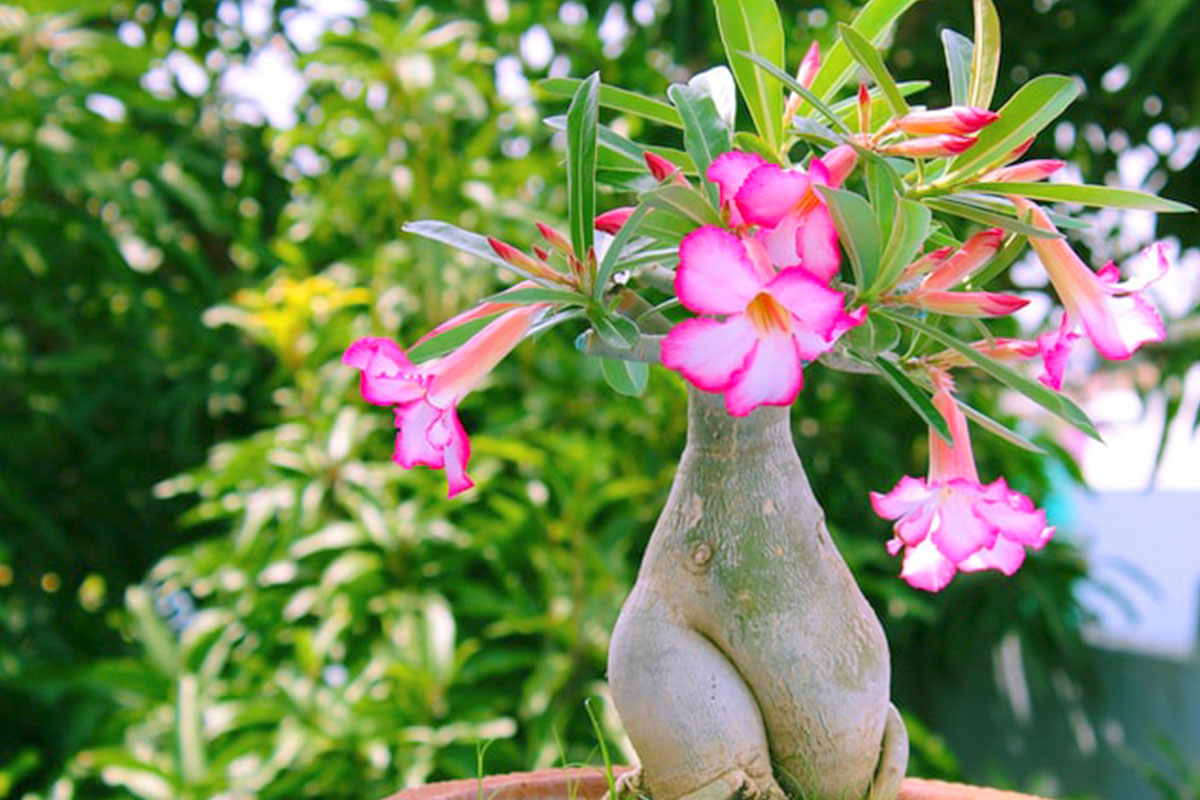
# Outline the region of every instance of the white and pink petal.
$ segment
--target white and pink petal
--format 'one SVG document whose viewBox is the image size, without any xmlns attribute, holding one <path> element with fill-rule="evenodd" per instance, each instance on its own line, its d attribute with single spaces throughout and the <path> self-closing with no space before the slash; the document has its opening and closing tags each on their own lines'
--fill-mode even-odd
<svg viewBox="0 0 1200 800">
<path fill-rule="evenodd" d="M 693 312 L 711 314 L 731 314 L 741 312 L 758 293 L 763 282 L 758 275 L 745 247 L 739 238 L 726 230 L 709 225 L 692 232 L 682 239 L 679 250 L 679 261 L 675 281 L 676 294 L 683 305 Z"/>
<path fill-rule="evenodd" d="M 802 388 L 802 374 L 800 358 L 792 335 L 782 331 L 774 331 L 760 338 L 744 369 L 737 374 L 732 382 L 724 391 L 727 411 L 734 416 L 745 416 L 761 405 L 787 405 L 794 402 Z"/>
<path fill-rule="evenodd" d="M 679 372 L 700 389 L 712 392 L 722 391 L 729 386 L 745 366 L 758 343 L 757 334 L 752 324 L 740 313 L 724 321 L 702 318 L 688 319 L 673 327 L 661 344 L 661 358 L 664 366 Z"/>
</svg>

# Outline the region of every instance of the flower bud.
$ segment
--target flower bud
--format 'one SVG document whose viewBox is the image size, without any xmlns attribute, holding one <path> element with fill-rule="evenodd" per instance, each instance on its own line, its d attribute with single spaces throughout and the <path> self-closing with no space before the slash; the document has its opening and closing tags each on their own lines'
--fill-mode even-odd
<svg viewBox="0 0 1200 800">
<path fill-rule="evenodd" d="M 911 112 L 895 120 L 895 126 L 906 133 L 917 135 L 955 134 L 962 135 L 975 133 L 998 119 L 999 114 L 985 109 L 963 106 L 952 106 L 946 108 Z"/>
<path fill-rule="evenodd" d="M 960 154 L 975 144 L 976 138 L 952 134 L 944 134 L 935 136 L 913 139 L 885 146 L 879 149 L 882 154 L 909 157 L 948 157 Z"/>
</svg>

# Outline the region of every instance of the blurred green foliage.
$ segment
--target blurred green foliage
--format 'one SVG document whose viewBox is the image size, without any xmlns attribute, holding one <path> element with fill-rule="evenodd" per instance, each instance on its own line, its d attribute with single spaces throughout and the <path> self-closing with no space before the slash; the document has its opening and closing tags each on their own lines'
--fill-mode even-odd
<svg viewBox="0 0 1200 800">
<path fill-rule="evenodd" d="M 660 95 L 670 81 L 710 65 L 718 48 L 707 0 L 578 3 L 562 14 L 557 2 L 363 3 L 364 17 L 335 22 L 318 46 L 293 53 L 307 84 L 289 129 L 257 124 L 222 87 L 222 77 L 271 47 L 290 54 L 288 27 L 312 13 L 304 3 L 32 1 L 0 11 L 0 618 L 0 796 L 378 798 L 410 782 L 475 775 L 476 741 L 490 739 L 489 772 L 595 759 L 595 742 L 582 699 L 601 694 L 608 635 L 683 447 L 685 393 L 676 377 L 656 370 L 643 399 L 616 397 L 562 330 L 520 348 L 461 410 L 473 438 L 476 493 L 447 503 L 442 477 L 390 463 L 391 415 L 363 404 L 339 353 L 357 335 L 393 335 L 406 342 L 499 285 L 489 269 L 445 248 L 397 234 L 404 220 L 436 217 L 528 246 L 534 220 L 561 221 L 566 201 L 559 152 L 539 117 L 555 104 L 497 88 L 497 74 L 542 78 L 553 67 L 513 61 L 532 24 L 544 24 L 560 68 L 579 76 L 599 65 L 606 80 Z M 1018 632 L 1033 682 L 1061 666 L 1085 672 L 1072 586 L 1085 570 L 1074 548 L 1054 544 L 1013 579 L 965 575 L 940 597 L 917 594 L 899 581 L 865 494 L 923 466 L 925 442 L 919 422 L 871 380 L 813 370 L 794 416 L 797 444 L 847 557 L 890 631 L 900 703 L 909 712 L 917 773 L 956 777 L 953 750 L 920 723 L 921 695 L 972 651 Z M 1141 142 L 1155 123 L 1195 124 L 1197 80 L 1162 80 L 1188 63 L 1186 3 L 1133 2 L 1115 21 L 1106 3 L 1002 3 L 1011 93 L 1023 69 L 1079 72 L 1093 89 L 1072 115 Z M 892 57 L 901 78 L 942 75 L 937 25 L 969 30 L 969 3 L 920 3 L 899 30 Z M 1038 495 L 1048 488 L 1039 459 L 977 433 L 982 470 Z M 854 3 L 787 3 L 793 54 L 813 33 L 826 42 Z M 1080 134 L 1071 147 L 1092 180 L 1101 180 L 1120 154 L 1093 151 Z M 1101 30 L 1122 30 L 1137 49 L 1074 48 Z M 1129 58 L 1131 78 L 1114 94 L 1094 88 L 1118 58 Z M 1188 341 L 1155 351 L 1160 363 L 1178 371 L 1196 359 Z M 1167 194 L 1196 204 L 1194 176 L 1166 169 Z M 1136 111 L 1151 86 L 1159 88 L 1159 114 Z M 601 723 L 619 749 L 619 725 L 608 711 Z M 974 405 L 994 410 L 997 398 L 978 389 Z"/>
</svg>

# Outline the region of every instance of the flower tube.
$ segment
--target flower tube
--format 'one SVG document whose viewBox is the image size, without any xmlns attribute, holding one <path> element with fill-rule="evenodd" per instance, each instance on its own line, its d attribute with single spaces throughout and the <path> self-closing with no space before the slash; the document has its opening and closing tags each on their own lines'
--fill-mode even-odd
<svg viewBox="0 0 1200 800">
<path fill-rule="evenodd" d="M 1040 259 L 1070 318 L 1081 323 L 1086 333 L 1103 357 L 1113 360 L 1128 359 L 1142 344 L 1165 340 L 1165 328 L 1155 308 L 1139 292 L 1165 275 L 1169 267 L 1163 246 L 1158 243 L 1151 248 L 1158 267 L 1155 274 L 1142 281 L 1119 282 L 1119 270 L 1112 261 L 1095 273 L 1079 258 L 1065 239 L 1031 238 L 1030 243 Z M 1024 198 L 1016 197 L 1012 199 L 1019 211 L 1030 213 L 1033 226 L 1049 231 L 1058 231 L 1042 208 Z"/>
</svg>

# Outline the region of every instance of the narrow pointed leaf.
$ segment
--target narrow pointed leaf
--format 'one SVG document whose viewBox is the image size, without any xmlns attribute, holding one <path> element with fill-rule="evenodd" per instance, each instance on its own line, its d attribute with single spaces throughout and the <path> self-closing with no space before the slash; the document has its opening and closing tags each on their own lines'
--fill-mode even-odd
<svg viewBox="0 0 1200 800">
<path fill-rule="evenodd" d="M 521 287 L 507 290 L 487 297 L 479 302 L 491 302 L 512 303 L 520 305 L 539 303 L 552 303 L 570 305 L 586 305 L 588 297 L 580 293 L 565 289 L 557 289 L 537 287 Z"/>
<path fill-rule="evenodd" d="M 695 228 L 707 224 L 718 225 L 723 224 L 721 218 L 707 199 L 694 188 L 677 184 L 668 184 L 643 192 L 640 196 L 641 200 L 657 209 L 666 211 L 693 221 Z"/>
<path fill-rule="evenodd" d="M 1061 114 L 1079 94 L 1079 86 L 1074 79 L 1059 75 L 1042 75 L 1024 84 L 999 111 L 1000 118 L 980 131 L 975 144 L 951 162 L 948 174 L 939 182 L 947 184 L 1003 162 L 1009 154 L 1031 137 L 1035 136 Z"/>
<path fill-rule="evenodd" d="M 636 345 L 640 337 L 640 332 L 637 325 L 631 320 L 623 316 L 608 314 L 598 310 L 594 313 L 589 314 L 589 319 L 596 333 L 603 342 L 611 347 L 621 350 L 628 350 Z"/>
<path fill-rule="evenodd" d="M 925 198 L 924 204 L 934 210 L 980 223 L 992 227 L 1000 227 L 1010 231 L 1037 238 L 1062 238 L 1062 234 L 1038 228 L 1020 220 L 1013 215 L 977 205 L 956 197 Z"/>
<path fill-rule="evenodd" d="M 870 41 L 852 27 L 844 24 L 838 24 L 839 32 L 851 54 L 869 73 L 883 92 L 895 116 L 902 116 L 910 110 L 907 102 L 899 89 L 895 80 L 886 67 L 881 56 Z"/>
<path fill-rule="evenodd" d="M 882 44 L 892 26 L 900 16 L 919 0 L 870 0 L 860 10 L 851 24 L 852 28 L 875 46 Z M 825 56 L 811 87 L 812 93 L 828 103 L 853 75 L 856 63 L 844 41 L 838 40 Z"/>
<path fill-rule="evenodd" d="M 1164 213 L 1181 213 L 1196 212 L 1191 206 L 1143 192 L 1097 185 L 1035 182 L 997 182 L 970 184 L 971 191 L 1008 195 L 1017 195 L 1036 200 L 1073 203 L 1090 206 L 1146 210 Z"/>
<path fill-rule="evenodd" d="M 1102 441 L 1100 435 L 1085 412 L 1067 397 L 1016 371 L 993 358 L 982 353 L 967 343 L 929 324 L 910 316 L 885 309 L 878 309 L 873 313 L 879 313 L 902 325 L 919 332 L 964 356 L 982 370 L 1006 386 L 1018 392 L 1098 441 Z"/>
<path fill-rule="evenodd" d="M 903 371 L 884 356 L 875 356 L 873 361 L 881 376 L 912 409 L 947 443 L 952 443 L 952 435 L 945 419 L 932 403 L 926 392 L 908 377 Z"/>
<path fill-rule="evenodd" d="M 595 176 L 597 157 L 598 99 L 599 74 L 594 73 L 579 85 L 568 110 L 567 119 L 567 166 L 568 204 L 572 242 L 576 255 L 581 259 L 585 259 L 593 246 L 595 210 Z"/>
<path fill-rule="evenodd" d="M 974 0 L 974 42 L 968 99 L 967 105 L 978 108 L 988 109 L 992 100 L 999 70 L 1001 47 L 1000 21 L 992 0 Z"/>
<path fill-rule="evenodd" d="M 868 293 L 870 297 L 889 288 L 905 267 L 912 262 L 926 240 L 932 216 L 930 209 L 924 205 L 910 200 L 901 200 L 895 210 L 895 218 L 888 241 L 883 253 L 878 274 Z"/>
<path fill-rule="evenodd" d="M 448 353 L 458 348 L 479 331 L 496 318 L 499 314 L 495 314 L 468 321 L 427 339 L 409 350 L 407 354 L 412 361 L 419 363 Z"/>
<path fill-rule="evenodd" d="M 520 276 L 544 284 L 543 279 L 509 263 L 498 256 L 489 244 L 486 237 L 457 227 L 449 223 L 435 220 L 419 220 L 402 224 L 402 230 L 452 247 L 482 259 Z"/>
<path fill-rule="evenodd" d="M 665 125 L 681 129 L 682 123 L 676 110 L 666 103 L 657 99 L 626 90 L 602 84 L 599 89 L 599 104 L 607 108 L 641 117 Z M 582 82 L 580 79 L 564 78 L 549 78 L 541 81 L 538 86 L 551 94 L 562 97 L 572 97 Z"/>
<path fill-rule="evenodd" d="M 668 88 L 668 96 L 677 108 L 684 125 L 684 145 L 695 166 L 713 206 L 719 205 L 718 187 L 705 178 L 709 165 L 720 155 L 730 150 L 730 133 L 710 96 L 694 88 L 679 83 Z"/>
<path fill-rule="evenodd" d="M 941 38 L 946 58 L 952 105 L 963 106 L 969 104 L 970 79 L 973 54 L 973 43 L 971 39 L 948 28 L 941 31 Z"/>
<path fill-rule="evenodd" d="M 861 293 L 874 279 L 878 265 L 881 247 L 881 233 L 872 208 L 861 196 L 852 192 L 821 186 L 817 189 L 822 193 L 838 233 L 840 242 L 849 255 L 856 285 Z"/>
<path fill-rule="evenodd" d="M 1041 455 L 1047 455 L 1045 450 L 1006 426 L 960 400 L 955 398 L 956 403 L 968 418 L 987 431 L 1022 449 Z"/>
<path fill-rule="evenodd" d="M 644 202 L 639 204 L 632 214 L 621 227 L 610 244 L 599 265 L 593 289 L 593 296 L 599 299 L 607 288 L 608 281 L 617 267 L 622 253 L 632 236 L 637 233 L 645 216 L 650 210 L 650 206 Z"/>
<path fill-rule="evenodd" d="M 744 53 L 754 54 L 781 68 L 784 64 L 784 36 L 782 22 L 775 0 L 714 0 L 718 25 L 728 62 L 755 124 L 756 130 L 772 151 L 778 151 L 781 144 L 784 106 L 782 92 L 762 74 Z"/>
<path fill-rule="evenodd" d="M 742 53 L 757 68 L 763 70 L 790 90 L 795 92 L 802 97 L 837 129 L 846 136 L 852 133 L 840 116 L 824 103 L 814 94 L 776 64 L 754 53 Z"/>
</svg>

